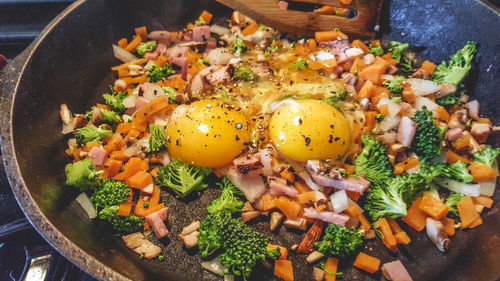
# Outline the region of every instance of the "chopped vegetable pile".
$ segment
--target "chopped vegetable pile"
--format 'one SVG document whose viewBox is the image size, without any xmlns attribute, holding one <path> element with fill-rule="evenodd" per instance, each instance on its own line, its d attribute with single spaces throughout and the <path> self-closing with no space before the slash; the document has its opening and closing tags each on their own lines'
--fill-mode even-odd
<svg viewBox="0 0 500 281">
<path fill-rule="evenodd" d="M 64 103 L 61 107 L 64 134 L 69 135 L 66 153 L 72 160 L 65 168 L 66 184 L 82 191 L 77 200 L 90 217 L 97 219 L 122 238 L 125 244 L 142 258 L 163 260 L 162 239 L 150 241 L 147 234 L 154 232 L 157 238 L 178 237 L 186 249 L 196 248 L 203 260 L 202 267 L 227 278 L 251 279 L 256 265 L 264 261 L 274 263 L 274 275 L 286 281 L 294 280 L 294 268 L 290 256 L 303 256 L 316 280 L 334 280 L 346 266 L 353 266 L 370 274 L 380 271 L 390 280 L 412 280 L 401 261 L 380 260 L 365 240 L 378 239 L 390 252 L 398 252 L 400 245 L 411 245 L 415 232 L 424 231 L 439 251 L 447 252 L 457 229 L 476 228 L 484 222 L 481 214 L 492 207 L 498 169 L 497 160 L 500 150 L 487 144 L 490 135 L 500 130 L 488 119 L 479 115 L 479 101 L 469 99 L 463 82 L 473 67 L 477 44 L 464 41 L 465 46 L 439 65 L 410 59 L 409 43 L 352 40 L 339 29 L 317 32 L 313 38 L 295 37 L 258 23 L 238 12 L 234 12 L 228 27 L 212 24 L 212 15 L 205 10 L 196 21 L 180 31 L 159 30 L 148 32 L 146 27 L 137 27 L 133 39 L 121 38 L 113 48 L 114 54 L 122 63 L 112 67 L 117 79 L 100 101 L 84 114 L 72 114 Z M 184 227 L 181 233 L 170 233 L 167 225 L 176 224 L 167 215 L 172 200 L 181 200 L 187 204 L 200 198 L 207 188 L 221 194 L 205 206 L 202 219 Z M 347 9 L 322 6 L 313 13 L 348 16 Z M 281 225 L 303 237 L 294 243 L 280 239 Z M 268 233 L 258 232 L 251 222 L 268 220 Z M 286 2 L 280 0 L 280 8 L 286 9 Z M 169 243 L 163 247 L 175 247 L 175 243 Z"/>
</svg>

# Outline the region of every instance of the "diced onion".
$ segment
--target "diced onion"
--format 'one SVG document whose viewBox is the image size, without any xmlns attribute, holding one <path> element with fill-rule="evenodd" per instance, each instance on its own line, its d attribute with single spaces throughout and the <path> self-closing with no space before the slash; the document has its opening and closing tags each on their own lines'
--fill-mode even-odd
<svg viewBox="0 0 500 281">
<path fill-rule="evenodd" d="M 345 54 L 349 57 L 356 57 L 364 54 L 364 52 L 361 48 L 357 47 L 353 47 L 345 50 Z"/>
<path fill-rule="evenodd" d="M 113 48 L 114 56 L 118 59 L 125 63 L 137 60 L 137 57 L 136 57 L 131 53 L 124 49 L 118 46 L 113 44 Z"/>
<path fill-rule="evenodd" d="M 73 132 L 74 128 L 74 120 L 72 119 L 68 124 L 64 124 L 63 122 L 62 134 L 68 134 Z"/>
<path fill-rule="evenodd" d="M 228 48 L 216 48 L 214 49 L 208 53 L 207 58 L 211 65 L 224 65 L 228 64 L 233 57 L 233 55 L 229 50 Z"/>
<path fill-rule="evenodd" d="M 385 75 L 381 75 L 381 79 L 386 80 L 388 80 L 389 81 L 394 79 L 394 76 L 389 74 L 383 74 Z"/>
<path fill-rule="evenodd" d="M 439 185 L 452 191 L 455 192 L 475 197 L 480 195 L 480 185 L 478 184 L 464 183 L 456 181 L 451 179 L 439 178 L 435 178 L 435 182 Z"/>
<path fill-rule="evenodd" d="M 97 213 L 94 207 L 88 197 L 86 193 L 81 193 L 81 194 L 77 196 L 75 200 L 76 200 L 85 211 L 89 217 L 90 218 L 92 219 L 97 217 Z"/>
<path fill-rule="evenodd" d="M 339 190 L 332 194 L 330 197 L 333 209 L 335 213 L 339 213 L 345 210 L 349 207 L 349 203 L 347 195 L 345 191 L 346 190 Z"/>
<path fill-rule="evenodd" d="M 334 59 L 335 57 L 332 53 L 328 52 L 320 51 L 319 50 L 316 56 L 316 59 L 319 61 L 325 61 L 330 59 Z"/>
<path fill-rule="evenodd" d="M 156 66 L 155 62 L 153 60 L 149 60 L 144 67 L 145 70 L 151 70 L 153 66 Z"/>
<path fill-rule="evenodd" d="M 421 108 L 422 110 L 423 106 L 426 106 L 427 110 L 432 111 L 438 106 L 436 103 L 429 99 L 425 97 L 418 97 L 415 102 L 415 107 L 420 110 Z"/>
<path fill-rule="evenodd" d="M 400 105 L 388 98 L 382 98 L 379 102 L 377 106 L 379 107 L 386 104 L 388 105 L 388 109 L 389 113 L 388 116 L 393 117 L 397 115 L 401 109 Z"/>
<path fill-rule="evenodd" d="M 492 197 L 494 194 L 496 186 L 496 178 L 481 182 L 478 183 L 480 187 L 479 190 L 479 194 L 482 195 L 490 197 Z"/>
<path fill-rule="evenodd" d="M 210 32 L 216 34 L 220 36 L 227 34 L 228 34 L 229 29 L 225 27 L 215 24 L 214 24 L 210 26 Z"/>
<path fill-rule="evenodd" d="M 135 102 L 138 97 L 137 95 L 129 95 L 122 101 L 123 105 L 127 108 L 131 108 L 135 106 Z"/>
<path fill-rule="evenodd" d="M 205 261 L 201 263 L 201 266 L 205 269 L 206 269 L 214 273 L 222 276 L 224 271 L 224 267 L 225 268 L 221 263 L 219 255 L 218 257 L 217 257 L 210 261 Z"/>
<path fill-rule="evenodd" d="M 149 84 L 149 85 L 143 87 L 144 90 L 143 97 L 146 99 L 151 101 L 161 96 L 165 96 L 165 93 L 161 87 L 157 85 L 153 84 Z"/>
<path fill-rule="evenodd" d="M 271 113 L 272 113 L 278 109 L 281 105 L 288 104 L 295 104 L 295 100 L 291 99 L 283 99 L 285 100 L 275 101 L 270 104 L 270 109 Z"/>
<path fill-rule="evenodd" d="M 415 78 L 409 78 L 405 80 L 411 85 L 411 88 L 413 92 L 416 96 L 423 96 L 435 93 L 441 89 L 441 86 L 437 83 L 433 81 Z"/>
<path fill-rule="evenodd" d="M 397 116 L 392 117 L 388 116 L 386 116 L 380 124 L 380 129 L 385 132 L 390 131 L 388 130 L 394 129 L 398 126 L 401 120 L 401 117 Z"/>
</svg>

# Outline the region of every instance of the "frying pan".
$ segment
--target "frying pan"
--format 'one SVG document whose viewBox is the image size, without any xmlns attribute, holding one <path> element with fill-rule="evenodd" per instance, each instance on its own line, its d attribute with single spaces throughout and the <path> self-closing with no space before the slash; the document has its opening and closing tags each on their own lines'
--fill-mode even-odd
<svg viewBox="0 0 500 281">
<path fill-rule="evenodd" d="M 75 190 L 64 185 L 64 166 L 68 161 L 63 152 L 67 140 L 60 134 L 59 105 L 65 102 L 73 112 L 83 112 L 99 99 L 113 79 L 110 67 L 119 63 L 112 55 L 111 44 L 122 37 L 130 36 L 134 27 L 146 24 L 149 30 L 161 29 L 174 30 L 195 19 L 204 8 L 215 13 L 215 17 L 222 23 L 232 11 L 218 4 L 204 0 L 146 0 L 110 1 L 88 0 L 74 3 L 54 20 L 28 49 L 11 62 L 1 74 L 1 129 L 3 157 L 10 183 L 20 205 L 35 228 L 60 252 L 84 270 L 100 279 L 109 280 L 221 280 L 216 276 L 200 268 L 201 259 L 196 251 L 186 251 L 175 237 L 185 225 L 206 215 L 205 205 L 219 195 L 215 188 L 205 190 L 199 198 L 181 201 L 166 193 L 161 196 L 170 209 L 167 225 L 171 233 L 168 238 L 157 242 L 163 245 L 164 262 L 142 260 L 128 249 L 104 226 L 87 218 L 83 211 L 73 200 L 77 194 Z M 437 62 L 444 60 L 470 40 L 477 41 L 480 46 L 474 69 L 466 83 L 475 98 L 481 101 L 481 114 L 490 117 L 498 124 L 500 117 L 498 93 L 499 61 L 497 55 L 500 45 L 496 31 L 500 25 L 499 11 L 481 2 L 466 0 L 394 0 L 386 3 L 382 13 L 381 37 L 411 43 L 418 56 Z M 474 230 L 459 231 L 452 239 L 451 252 L 440 253 L 426 236 L 402 225 L 412 238 L 412 243 L 397 254 L 390 254 L 376 239 L 368 242 L 364 251 L 380 258 L 384 262 L 400 259 L 404 262 L 415 280 L 497 280 L 500 276 L 500 208 L 497 203 L 487 212 L 484 224 Z M 287 230 L 282 226 L 277 234 L 268 232 L 268 222 L 264 219 L 253 224 L 256 229 L 274 237 L 275 242 L 288 247 L 299 241 L 303 233 Z M 341 262 L 340 271 L 344 272 L 344 280 L 368 280 L 379 279 L 380 275 L 370 275 L 351 267 L 352 261 Z M 304 256 L 292 256 L 296 280 L 312 280 L 312 267 L 305 264 Z M 263 263 L 256 268 L 253 280 L 273 280 L 272 264 Z M 498 138 L 492 137 L 489 141 L 498 145 Z M 500 199 L 497 191 L 496 202 Z"/>
</svg>

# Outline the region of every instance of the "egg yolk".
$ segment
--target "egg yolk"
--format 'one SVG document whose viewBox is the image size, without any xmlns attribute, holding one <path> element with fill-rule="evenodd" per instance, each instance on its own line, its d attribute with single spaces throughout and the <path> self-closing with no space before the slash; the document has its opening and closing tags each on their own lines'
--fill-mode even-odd
<svg viewBox="0 0 500 281">
<path fill-rule="evenodd" d="M 170 154 L 173 159 L 179 159 L 196 166 L 216 168 L 228 164 L 245 149 L 245 145 L 249 140 L 249 123 L 247 119 L 234 105 L 218 100 L 203 100 L 194 102 L 189 105 L 182 105 L 177 107 L 172 114 L 171 118 L 166 128 L 167 136 L 167 147 Z"/>
<path fill-rule="evenodd" d="M 271 140 L 279 151 L 285 156 L 293 160 L 304 162 L 308 160 L 317 159 L 321 160 L 341 158 L 350 147 L 351 133 L 350 125 L 341 112 L 329 105 L 319 100 L 290 100 L 281 105 L 272 115 L 269 126 L 269 131 Z"/>
</svg>

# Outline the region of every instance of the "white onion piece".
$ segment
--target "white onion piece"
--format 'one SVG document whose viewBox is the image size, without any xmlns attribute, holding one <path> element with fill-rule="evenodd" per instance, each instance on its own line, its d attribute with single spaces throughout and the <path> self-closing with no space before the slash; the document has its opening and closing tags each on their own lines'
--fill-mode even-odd
<svg viewBox="0 0 500 281">
<path fill-rule="evenodd" d="M 150 84 L 143 86 L 144 91 L 143 96 L 146 99 L 151 101 L 161 96 L 165 96 L 165 93 L 161 87 L 157 85 L 153 84 Z"/>
<path fill-rule="evenodd" d="M 364 54 L 364 52 L 361 48 L 357 47 L 352 47 L 345 50 L 345 54 L 349 57 L 356 57 Z"/>
<path fill-rule="evenodd" d="M 127 108 L 131 108 L 135 106 L 135 102 L 138 97 L 138 95 L 129 95 L 122 101 L 123 105 Z"/>
<path fill-rule="evenodd" d="M 228 34 L 229 29 L 225 27 L 215 24 L 214 24 L 210 26 L 210 32 L 221 36 L 227 34 Z"/>
<path fill-rule="evenodd" d="M 335 213 L 339 213 L 345 210 L 349 207 L 349 203 L 347 194 L 346 194 L 345 190 L 339 190 L 332 194 L 330 197 L 333 209 Z"/>
<path fill-rule="evenodd" d="M 149 60 L 144 67 L 145 70 L 151 70 L 153 66 L 157 66 L 156 65 L 153 60 Z"/>
<path fill-rule="evenodd" d="M 216 48 L 214 49 L 208 53 L 207 57 L 208 63 L 209 61 L 211 65 L 223 65 L 228 64 L 231 59 L 233 58 L 233 54 L 230 52 L 228 48 Z"/>
<path fill-rule="evenodd" d="M 432 187 L 429 189 L 429 193 L 436 199 L 440 201 L 441 201 L 438 190 L 436 187 Z"/>
<path fill-rule="evenodd" d="M 418 97 L 415 102 L 415 105 L 418 110 L 422 109 L 424 105 L 425 106 L 427 107 L 427 110 L 432 111 L 438 106 L 436 103 L 429 99 L 425 97 Z"/>
<path fill-rule="evenodd" d="M 397 115 L 401 109 L 400 105 L 388 98 L 382 98 L 379 102 L 377 106 L 379 107 L 382 105 L 387 104 L 388 106 L 389 115 L 387 116 L 393 117 Z"/>
<path fill-rule="evenodd" d="M 271 113 L 273 113 L 281 106 L 285 104 L 296 104 L 295 100 L 288 98 L 290 99 L 286 99 L 272 102 L 270 105 L 270 109 Z"/>
<path fill-rule="evenodd" d="M 228 61 L 230 62 L 228 63 L 233 65 L 238 63 L 241 62 L 241 58 L 232 58 Z"/>
<path fill-rule="evenodd" d="M 317 56 L 316 54 L 316 59 L 319 61 L 323 61 L 335 58 L 334 54 L 330 53 L 331 52 L 318 51 Z"/>
<path fill-rule="evenodd" d="M 441 89 L 441 86 L 437 83 L 433 81 L 429 80 L 414 78 L 409 78 L 405 80 L 411 85 L 411 88 L 413 92 L 416 96 L 423 96 L 435 93 Z"/>
<path fill-rule="evenodd" d="M 113 43 L 113 48 L 114 56 L 118 59 L 125 63 L 137 60 L 137 57 L 136 57 L 131 53 L 120 47 L 114 44 Z"/>
<path fill-rule="evenodd" d="M 322 187 L 314 182 L 307 171 L 303 170 L 297 173 L 313 191 L 323 192 L 322 191 Z"/>
<path fill-rule="evenodd" d="M 434 180 L 437 184 L 454 192 L 455 192 L 475 197 L 480 195 L 480 185 L 478 184 L 464 183 L 456 181 L 451 179 L 445 178 L 435 178 Z"/>
<path fill-rule="evenodd" d="M 73 132 L 74 128 L 74 119 L 72 119 L 68 124 L 64 124 L 63 122 L 62 134 L 68 134 Z"/>
<path fill-rule="evenodd" d="M 205 261 L 201 263 L 201 266 L 205 269 L 210 271 L 214 273 L 222 276 L 225 268 L 221 263 L 219 255 L 218 257 L 217 257 L 210 261 Z"/>
<path fill-rule="evenodd" d="M 482 195 L 490 197 L 492 197 L 494 194 L 496 186 L 496 178 L 480 182 L 478 183 L 480 187 L 479 190 L 479 194 Z"/>
<path fill-rule="evenodd" d="M 261 162 L 263 166 L 263 174 L 266 176 L 272 176 L 274 172 L 273 173 L 272 165 L 272 161 L 270 149 L 266 148 L 260 151 L 260 154 Z"/>
<path fill-rule="evenodd" d="M 76 200 L 85 211 L 91 220 L 92 219 L 97 217 L 97 213 L 93 205 L 89 199 L 86 193 L 81 193 L 81 194 L 77 196 L 75 200 Z"/>
<path fill-rule="evenodd" d="M 392 117 L 390 116 L 386 116 L 380 124 L 380 129 L 385 132 L 390 131 L 388 130 L 394 129 L 398 126 L 401 120 L 401 117 L 397 116 Z"/>
<path fill-rule="evenodd" d="M 164 166 L 168 166 L 170 164 L 171 160 L 169 155 L 167 151 L 163 151 L 159 153 L 158 152 L 158 157 L 159 155 L 162 159 L 162 165 Z"/>
<path fill-rule="evenodd" d="M 390 81 L 394 79 L 394 76 L 389 74 L 383 74 L 385 75 L 381 75 L 381 79 Z"/>
</svg>

